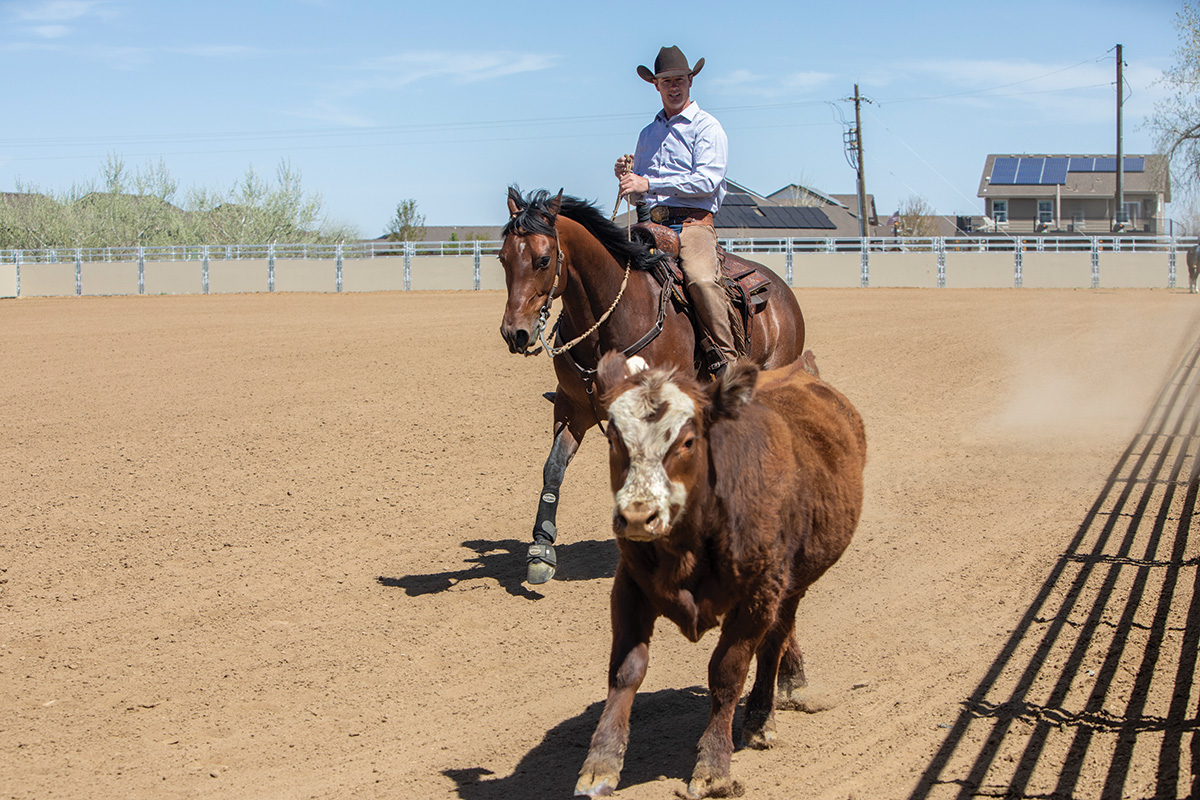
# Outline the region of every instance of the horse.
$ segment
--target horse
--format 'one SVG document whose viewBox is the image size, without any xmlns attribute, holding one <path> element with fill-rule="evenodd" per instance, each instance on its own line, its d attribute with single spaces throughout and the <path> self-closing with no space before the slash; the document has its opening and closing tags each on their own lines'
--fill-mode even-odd
<svg viewBox="0 0 1200 800">
<path fill-rule="evenodd" d="M 1186 250 L 1186 261 L 1189 278 L 1189 293 L 1198 293 L 1197 283 L 1200 276 L 1200 240 L 1197 244 Z"/>
<path fill-rule="evenodd" d="M 545 395 L 554 402 L 553 443 L 543 468 L 543 484 L 527 559 L 527 583 L 535 585 L 549 581 L 556 573 L 557 506 L 563 477 L 587 430 L 608 418 L 595 396 L 595 373 L 602 353 L 615 349 L 628 357 L 637 354 L 653 367 L 673 367 L 686 374 L 696 375 L 696 336 L 690 316 L 676 307 L 650 270 L 662 256 L 643 242 L 630 241 L 627 231 L 611 222 L 590 202 L 540 189 L 524 197 L 515 185 L 508 190 L 509 221 L 504 228 L 499 258 L 505 273 L 507 297 L 500 331 L 512 354 L 535 355 L 545 349 L 552 357 L 558 384 L 555 393 Z M 763 266 L 747 261 L 770 281 L 769 299 L 764 308 L 750 318 L 750 361 L 769 370 L 795 361 L 803 352 L 805 325 L 796 297 L 784 280 Z M 561 313 L 548 341 L 546 325 L 554 299 L 561 299 Z"/>
</svg>

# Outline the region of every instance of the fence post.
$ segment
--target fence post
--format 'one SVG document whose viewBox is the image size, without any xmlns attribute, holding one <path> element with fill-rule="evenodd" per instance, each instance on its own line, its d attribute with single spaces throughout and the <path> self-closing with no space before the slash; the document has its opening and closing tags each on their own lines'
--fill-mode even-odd
<svg viewBox="0 0 1200 800">
<path fill-rule="evenodd" d="M 16 268 L 16 296 L 21 297 L 21 270 L 23 251 L 17 249 L 14 253 L 15 264 Z"/>
<path fill-rule="evenodd" d="M 1095 289 L 1100 287 L 1099 266 L 1099 242 L 1097 238 L 1092 238 L 1091 261 L 1092 275 L 1091 284 L 1091 288 Z"/>
<path fill-rule="evenodd" d="M 343 290 L 343 243 L 338 243 L 335 250 L 336 256 L 336 291 L 340 294 Z"/>
<path fill-rule="evenodd" d="M 473 245 L 473 257 L 474 261 L 473 268 L 473 272 L 474 290 L 478 292 L 481 288 L 481 245 L 479 240 L 474 240 Z"/>
<path fill-rule="evenodd" d="M 794 286 L 794 245 L 793 240 L 790 236 L 786 241 L 785 252 L 785 281 L 788 286 Z"/>
<path fill-rule="evenodd" d="M 411 291 L 411 261 L 415 248 L 414 242 L 405 240 L 404 245 L 403 287 L 405 291 Z"/>
<path fill-rule="evenodd" d="M 202 293 L 206 295 L 209 293 L 209 247 L 206 245 L 202 245 Z"/>
<path fill-rule="evenodd" d="M 76 247 L 74 256 L 75 276 L 75 292 L 76 296 L 82 295 L 82 264 L 81 249 Z"/>
<path fill-rule="evenodd" d="M 865 288 L 869 287 L 869 266 L 868 243 L 868 239 L 864 237 L 860 239 L 861 249 L 861 274 L 860 281 L 861 287 Z"/>
<path fill-rule="evenodd" d="M 1172 234 L 1169 245 L 1169 271 L 1168 288 L 1172 289 L 1176 288 L 1177 282 L 1177 240 Z"/>
<path fill-rule="evenodd" d="M 272 243 L 268 245 L 268 292 L 275 292 L 275 245 Z"/>
<path fill-rule="evenodd" d="M 934 246 L 937 257 L 937 288 L 945 288 L 945 237 L 936 237 L 934 240 Z"/>
<path fill-rule="evenodd" d="M 138 295 L 145 295 L 145 265 L 144 248 L 140 246 L 137 249 L 138 279 Z M 174 260 L 174 248 L 172 248 L 172 260 Z"/>
<path fill-rule="evenodd" d="M 1018 238 L 1015 243 L 1014 258 L 1014 284 L 1015 288 L 1022 288 L 1023 284 L 1023 242 Z"/>
</svg>

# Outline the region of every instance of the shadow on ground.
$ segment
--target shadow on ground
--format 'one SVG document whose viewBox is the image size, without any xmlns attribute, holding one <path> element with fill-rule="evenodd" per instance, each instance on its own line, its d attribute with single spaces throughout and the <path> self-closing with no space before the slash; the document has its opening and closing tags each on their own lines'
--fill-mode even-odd
<svg viewBox="0 0 1200 800">
<path fill-rule="evenodd" d="M 526 575 L 526 558 L 529 542 L 513 540 L 470 540 L 462 543 L 462 547 L 472 550 L 477 554 L 467 560 L 465 568 L 428 574 L 397 577 L 379 576 L 378 581 L 382 586 L 402 589 L 410 596 L 419 596 L 447 591 L 466 581 L 489 579 L 496 581 L 511 595 L 535 599 L 543 597 L 524 583 Z M 559 565 L 554 581 L 587 581 L 603 578 L 610 578 L 614 575 L 618 557 L 614 541 L 585 541 L 555 545 Z"/>
<path fill-rule="evenodd" d="M 958 718 L 909 799 L 990 797 L 1021 798 L 1169 798 L 1200 797 L 1200 711 L 1194 703 L 1200 645 L 1200 565 L 1191 531 L 1200 485 L 1200 341 L 1194 344 L 1160 394 L 1153 410 L 1118 462 L 1094 504 L 985 678 L 965 702 Z"/>
<path fill-rule="evenodd" d="M 686 689 L 668 689 L 637 695 L 631 715 L 631 735 L 619 789 L 660 780 L 672 781 L 675 789 L 684 789 L 693 769 L 696 743 L 707 722 L 710 705 L 707 691 L 699 686 Z M 497 777 L 485 767 L 473 766 L 445 770 L 443 774 L 455 781 L 458 796 L 466 800 L 509 800 L 513 798 L 571 798 L 592 735 L 603 708 L 603 702 L 592 703 L 584 712 L 561 723 L 548 731 L 543 740 L 525 756 L 508 777 Z"/>
</svg>

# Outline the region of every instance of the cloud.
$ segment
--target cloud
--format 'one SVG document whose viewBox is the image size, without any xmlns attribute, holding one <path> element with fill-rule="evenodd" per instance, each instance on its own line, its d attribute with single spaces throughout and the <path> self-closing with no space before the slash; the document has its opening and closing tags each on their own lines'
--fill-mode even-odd
<svg viewBox="0 0 1200 800">
<path fill-rule="evenodd" d="M 394 89 L 429 80 L 447 80 L 459 83 L 472 83 L 517 74 L 544 70 L 553 66 L 557 58 L 541 54 L 500 51 L 488 52 L 416 51 L 364 61 L 351 70 L 362 74 L 361 81 L 377 89 L 390 88 Z"/>
<path fill-rule="evenodd" d="M 779 74 L 763 75 L 744 69 L 738 69 L 729 73 L 712 78 L 710 82 L 714 88 L 725 92 L 764 97 L 779 97 L 805 93 L 828 85 L 836 76 L 831 73 L 812 71 L 803 71 Z"/>
<path fill-rule="evenodd" d="M 21 31 L 40 39 L 61 39 L 74 33 L 77 26 L 91 19 L 110 19 L 120 15 L 110 4 L 88 0 L 43 0 L 39 2 L 20 2 L 8 4 L 5 9 Z"/>
</svg>

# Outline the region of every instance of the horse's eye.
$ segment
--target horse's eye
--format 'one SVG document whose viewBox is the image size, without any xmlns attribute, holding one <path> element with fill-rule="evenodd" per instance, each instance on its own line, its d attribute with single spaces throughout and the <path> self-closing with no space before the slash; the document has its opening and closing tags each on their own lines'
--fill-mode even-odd
<svg viewBox="0 0 1200 800">
<path fill-rule="evenodd" d="M 549 256 L 543 256 L 538 259 L 537 266 L 538 269 L 546 269 L 549 265 L 550 260 Z"/>
</svg>

